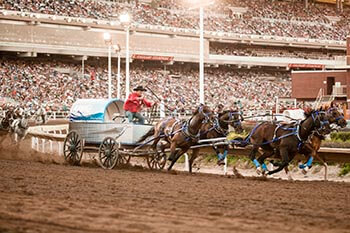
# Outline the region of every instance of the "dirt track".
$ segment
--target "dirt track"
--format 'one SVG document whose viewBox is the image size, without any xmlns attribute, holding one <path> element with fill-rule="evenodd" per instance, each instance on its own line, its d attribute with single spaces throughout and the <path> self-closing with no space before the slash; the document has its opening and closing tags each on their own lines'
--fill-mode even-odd
<svg viewBox="0 0 350 233">
<path fill-rule="evenodd" d="M 287 232 L 350 232 L 350 184 L 329 182 L 292 182 L 277 180 L 241 179 L 212 175 L 179 173 L 153 172 L 139 168 L 132 168 L 109 171 L 93 167 L 75 167 L 59 164 L 62 161 L 43 159 L 33 153 L 23 157 L 16 155 L 17 160 L 6 160 L 10 154 L 1 148 L 0 159 L 0 231 L 11 232 Z"/>
</svg>

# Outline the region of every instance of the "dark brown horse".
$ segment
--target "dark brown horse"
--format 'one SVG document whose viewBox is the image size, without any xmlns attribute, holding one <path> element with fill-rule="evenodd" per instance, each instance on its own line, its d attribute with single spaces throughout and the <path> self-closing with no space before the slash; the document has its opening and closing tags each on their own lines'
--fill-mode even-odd
<svg viewBox="0 0 350 233">
<path fill-rule="evenodd" d="M 308 139 L 303 145 L 298 152 L 298 153 L 306 156 L 306 162 L 298 166 L 305 175 L 311 167 L 314 158 L 317 158 L 325 167 L 325 179 L 327 179 L 327 169 L 328 165 L 326 163 L 322 158 L 317 155 L 317 151 L 320 149 L 322 141 L 325 139 L 325 135 L 321 134 L 317 131 L 313 131 L 313 132 Z M 346 121 L 343 114 L 336 108 L 332 106 L 324 106 L 320 109 L 324 109 L 328 117 L 329 124 L 336 124 L 342 128 L 346 127 Z M 288 168 L 289 167 L 285 167 L 285 171 L 289 179 L 292 179 L 291 175 Z M 278 166 L 278 163 L 271 161 L 273 165 Z"/>
<path fill-rule="evenodd" d="M 320 149 L 322 141 L 323 140 L 325 139 L 325 136 L 316 131 L 311 134 L 311 135 L 308 140 L 301 149 L 299 153 L 305 155 L 307 159 L 307 162 L 299 166 L 302 170 L 305 175 L 310 168 L 311 168 L 313 159 L 316 157 L 325 167 L 326 169 L 325 175 L 325 179 L 327 179 L 327 165 L 325 161 L 317 155 L 317 151 Z M 325 107 L 325 110 L 328 116 L 328 120 L 330 124 L 335 124 L 342 128 L 346 127 L 347 123 L 342 113 L 338 111 L 338 109 L 332 106 L 330 107 Z M 288 174 L 288 169 L 286 169 L 286 173 Z"/>
<path fill-rule="evenodd" d="M 275 154 L 281 157 L 282 161 L 277 169 L 270 171 L 266 174 L 273 174 L 280 171 L 288 165 L 291 160 L 292 160 L 314 130 L 322 134 L 330 132 L 329 121 L 326 112 L 320 111 L 312 111 L 309 113 L 305 113 L 306 119 L 298 123 L 298 122 L 290 124 L 282 124 L 266 122 L 260 124 L 254 128 L 248 137 L 249 137 L 250 142 L 253 146 L 250 156 L 251 159 L 257 168 L 258 173 L 267 172 L 267 169 L 264 160 L 269 157 Z M 263 155 L 256 161 L 256 154 L 260 148 L 264 151 Z"/>
<path fill-rule="evenodd" d="M 14 113 L 13 109 L 9 109 L 5 112 L 5 116 L 0 120 L 0 129 L 5 130 L 7 130 L 7 132 L 10 128 L 10 126 L 13 121 L 15 117 L 14 118 Z"/>
<path fill-rule="evenodd" d="M 241 121 L 243 121 L 243 117 L 239 111 L 231 110 L 227 110 L 220 113 L 216 116 L 212 122 L 209 122 L 203 125 L 200 131 L 200 139 L 207 139 L 225 137 L 229 134 L 229 126 L 233 127 L 236 133 L 240 133 L 243 132 Z M 226 157 L 228 150 L 228 146 L 226 145 L 221 148 L 213 147 L 219 159 L 218 164 Z M 195 160 L 199 153 L 199 148 L 193 150 L 193 152 L 189 161 L 189 171 L 192 172 L 192 168 L 194 160 Z M 223 149 L 223 153 L 220 153 L 220 149 Z"/>
<path fill-rule="evenodd" d="M 196 144 L 200 137 L 200 130 L 204 124 L 208 122 L 213 120 L 213 114 L 209 107 L 204 105 L 200 105 L 193 114 L 190 119 L 186 121 L 180 120 L 174 118 L 170 118 L 164 119 L 156 124 L 148 133 L 141 138 L 138 142 L 142 142 L 148 137 L 153 135 L 154 140 L 152 145 L 153 149 L 157 152 L 157 146 L 160 140 L 163 140 L 167 143 L 161 144 L 160 148 L 163 154 L 165 149 L 166 148 L 170 147 L 170 155 L 168 159 L 172 162 L 171 163 L 167 170 L 171 170 L 171 169 L 180 156 L 187 152 L 192 145 Z"/>
</svg>

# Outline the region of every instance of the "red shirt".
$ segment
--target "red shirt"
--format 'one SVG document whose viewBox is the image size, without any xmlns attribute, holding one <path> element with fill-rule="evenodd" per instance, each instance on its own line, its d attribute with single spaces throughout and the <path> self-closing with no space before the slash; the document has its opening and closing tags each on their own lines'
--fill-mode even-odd
<svg viewBox="0 0 350 233">
<path fill-rule="evenodd" d="M 148 107 L 151 107 L 152 105 L 153 104 L 144 98 L 140 100 L 141 95 L 140 95 L 136 92 L 129 94 L 127 101 L 126 99 L 126 101 L 124 105 L 124 110 L 127 111 L 134 112 L 132 113 L 139 112 L 143 103 L 145 105 Z"/>
</svg>

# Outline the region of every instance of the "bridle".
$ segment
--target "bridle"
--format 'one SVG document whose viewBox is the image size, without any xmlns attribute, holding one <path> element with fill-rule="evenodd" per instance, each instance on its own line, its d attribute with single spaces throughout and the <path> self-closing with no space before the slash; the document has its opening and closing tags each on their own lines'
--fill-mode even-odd
<svg viewBox="0 0 350 233">
<path fill-rule="evenodd" d="M 241 121 L 243 121 L 244 120 L 242 114 L 240 112 L 236 111 L 230 111 L 229 114 L 229 119 L 227 120 L 222 120 L 223 122 L 228 123 L 233 123 L 233 127 L 236 127 L 241 125 Z M 235 117 L 233 117 L 238 115 L 241 118 L 239 119 L 235 119 Z"/>
<path fill-rule="evenodd" d="M 315 131 L 320 134 L 322 134 L 318 131 L 325 129 L 326 126 L 329 126 L 329 122 L 326 116 L 327 116 L 327 113 L 323 111 L 316 111 L 314 112 L 311 113 L 312 120 L 313 118 L 313 122 L 316 126 L 317 121 L 319 122 L 319 126 Z M 321 115 L 325 115 L 323 116 L 326 117 L 326 120 L 322 119 L 321 116 Z"/>
<path fill-rule="evenodd" d="M 203 105 L 200 105 L 198 108 L 197 112 L 201 114 L 205 117 L 204 118 L 202 122 L 204 124 L 209 122 L 213 122 L 212 121 L 210 118 L 210 117 L 213 113 L 210 111 L 207 113 L 206 114 L 203 110 Z"/>
<path fill-rule="evenodd" d="M 337 125 L 339 120 L 343 120 L 344 118 L 343 114 L 340 114 L 339 111 L 335 108 L 334 107 L 329 109 L 328 108 L 327 113 L 332 115 L 334 113 L 333 111 L 336 110 L 337 110 L 337 111 L 339 114 L 339 116 L 337 117 L 335 117 L 335 123 L 336 121 Z M 332 117 L 334 116 L 330 116 Z"/>
</svg>

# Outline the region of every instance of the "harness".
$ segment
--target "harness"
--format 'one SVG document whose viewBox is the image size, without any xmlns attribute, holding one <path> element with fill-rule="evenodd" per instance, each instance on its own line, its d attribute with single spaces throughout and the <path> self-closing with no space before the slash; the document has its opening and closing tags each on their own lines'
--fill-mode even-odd
<svg viewBox="0 0 350 233">
<path fill-rule="evenodd" d="M 186 121 L 182 124 L 181 131 L 185 137 L 185 141 L 198 141 L 201 135 L 200 129 L 197 134 L 193 134 L 189 131 L 189 127 L 190 123 L 193 118 L 193 116 L 188 120 Z M 211 122 L 210 117 L 211 112 L 207 113 L 206 114 L 203 110 L 203 105 L 200 105 L 198 109 L 198 113 L 202 114 L 204 117 L 202 124 L 204 124 L 210 122 Z"/>
<path fill-rule="evenodd" d="M 344 119 L 344 116 L 340 114 L 339 116 L 335 118 L 335 120 L 336 122 L 342 119 Z M 333 107 L 333 108 L 328 109 L 327 112 L 327 113 L 331 113 L 333 110 L 337 110 L 337 109 Z"/>
<path fill-rule="evenodd" d="M 222 127 L 221 127 L 220 123 L 220 119 L 219 118 L 215 118 L 214 122 L 213 123 L 213 127 L 207 131 L 209 132 L 214 129 L 218 134 L 222 135 L 227 136 L 228 132 L 228 126 L 227 129 Z"/>
<path fill-rule="evenodd" d="M 300 129 L 301 123 L 302 122 L 298 121 L 293 124 L 296 126 L 289 128 L 291 127 L 286 128 L 284 124 L 280 124 L 280 123 L 276 126 L 272 140 L 268 141 L 258 144 L 252 144 L 254 145 L 261 146 L 276 142 L 284 138 L 295 135 L 298 141 L 297 147 L 299 151 L 305 142 L 308 139 L 304 140 L 300 137 Z M 250 133 L 243 141 L 241 140 L 236 140 L 234 139 L 229 142 L 231 143 L 237 143 L 242 146 L 247 146 L 245 145 L 251 144 L 250 139 L 251 137 L 255 132 L 264 122 L 260 122 L 262 123 L 257 124 Z M 313 123 L 316 123 L 317 118 L 318 119 L 320 123 L 320 127 L 315 130 L 318 133 L 325 125 L 329 124 L 329 120 L 321 120 L 320 117 L 320 113 L 326 113 L 317 111 L 316 112 L 311 114 L 312 120 L 313 118 Z M 292 131 L 291 132 L 277 137 L 277 131 L 280 129 L 288 131 Z"/>
<path fill-rule="evenodd" d="M 200 131 L 196 134 L 192 134 L 189 130 L 189 128 L 190 120 L 186 121 L 185 121 L 182 126 L 181 131 L 185 136 L 187 138 L 184 140 L 189 141 L 197 141 L 199 139 L 201 134 Z"/>
</svg>

